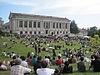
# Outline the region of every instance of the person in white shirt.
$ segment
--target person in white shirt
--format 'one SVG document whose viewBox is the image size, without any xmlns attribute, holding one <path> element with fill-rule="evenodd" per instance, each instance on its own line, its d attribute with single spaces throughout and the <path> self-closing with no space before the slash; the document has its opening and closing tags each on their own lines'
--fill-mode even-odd
<svg viewBox="0 0 100 75">
<path fill-rule="evenodd" d="M 49 75 L 54 74 L 55 69 L 54 71 L 54 69 L 47 68 L 46 69 L 47 65 L 46 61 L 42 61 L 41 63 L 41 67 L 43 68 L 38 68 L 36 72 L 37 74 L 38 75 Z"/>
<path fill-rule="evenodd" d="M 0 70 L 3 70 L 1 71 L 6 70 L 7 70 L 7 66 L 3 63 L 4 62 L 0 60 Z"/>
<path fill-rule="evenodd" d="M 21 64 L 21 60 L 17 59 L 15 61 L 15 65 L 11 67 L 10 74 L 11 75 L 24 75 L 26 73 L 31 72 L 31 69 L 24 67 L 19 64 Z"/>
<path fill-rule="evenodd" d="M 48 56 L 45 56 L 44 62 L 45 60 L 47 64 L 47 67 L 50 67 L 50 58 L 49 60 Z"/>
<path fill-rule="evenodd" d="M 59 51 L 58 56 L 60 56 L 61 58 L 62 55 Z"/>
<path fill-rule="evenodd" d="M 26 60 L 25 56 L 21 56 L 22 61 L 21 62 L 21 66 L 26 67 L 28 67 L 28 63 L 24 60 Z"/>
</svg>

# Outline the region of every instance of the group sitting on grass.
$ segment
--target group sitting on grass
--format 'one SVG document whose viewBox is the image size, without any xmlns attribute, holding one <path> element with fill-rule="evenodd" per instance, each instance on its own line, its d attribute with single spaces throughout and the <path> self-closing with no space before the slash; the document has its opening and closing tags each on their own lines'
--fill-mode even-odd
<svg viewBox="0 0 100 75">
<path fill-rule="evenodd" d="M 3 50 L 2 55 L 8 58 L 8 57 L 13 59 L 7 63 L 3 62 L 5 61 L 0 61 L 0 70 L 4 71 L 9 69 L 10 67 L 10 75 L 30 75 L 30 73 L 34 73 L 33 72 L 38 75 L 59 75 L 63 73 L 73 73 L 76 72 L 72 69 L 75 67 L 76 67 L 78 72 L 86 72 L 88 71 L 87 67 L 86 62 L 90 62 L 89 71 L 94 72 L 100 72 L 100 50 L 94 51 L 91 55 L 91 60 L 89 57 L 88 59 L 86 55 L 89 51 L 92 52 L 91 50 L 91 46 L 90 45 L 86 45 L 87 42 L 83 42 L 83 40 L 79 39 L 78 39 L 77 43 L 75 43 L 72 42 L 74 41 L 68 40 L 64 40 L 64 42 L 63 43 L 59 42 L 59 39 L 55 39 L 51 40 L 47 39 L 44 41 L 42 38 L 42 41 L 39 37 L 39 39 L 31 40 L 31 43 L 26 42 L 25 40 L 20 42 L 20 43 L 25 45 L 25 47 L 31 47 L 35 49 L 35 53 L 33 52 L 28 52 L 27 59 L 25 56 L 21 56 L 18 54 L 13 52 L 9 54 L 8 52 L 7 54 L 5 50 L 4 52 Z M 65 47 L 65 45 L 69 46 L 69 47 L 77 45 L 77 44 L 81 44 L 83 46 L 77 49 L 78 48 L 69 48 Z M 39 56 L 39 53 L 42 53 L 42 51 L 48 52 L 48 54 L 50 53 L 51 55 L 46 55 L 43 59 L 43 56 Z M 9 43 L 4 42 L 3 45 L 6 49 L 7 46 L 7 49 L 9 45 L 8 45 Z M 62 45 L 56 45 L 54 44 L 53 46 L 48 43 L 59 43 Z M 10 40 L 11 43 L 15 45 L 15 44 L 19 44 L 15 41 Z M 48 49 L 42 45 L 48 45 L 46 46 L 50 48 Z M 76 64 L 78 66 L 73 66 L 72 64 Z M 62 48 L 66 48 L 65 50 L 61 50 Z M 88 50 L 84 49 L 85 48 L 86 48 L 89 47 Z M 56 51 L 58 51 L 59 49 L 59 53 L 56 53 Z M 56 68 L 55 68 L 51 66 L 56 66 Z"/>
<path fill-rule="evenodd" d="M 54 59 L 54 56 L 52 60 L 50 57 L 51 56 L 45 56 L 45 58 L 43 58 L 40 56 L 35 56 L 35 54 L 32 58 L 31 55 L 29 58 L 25 58 L 25 56 L 22 56 L 19 58 L 15 56 L 14 55 L 12 62 L 11 60 L 9 64 L 10 70 L 10 75 L 30 75 L 30 73 L 34 72 L 35 74 L 40 75 L 59 75 L 63 73 L 73 73 L 73 66 L 70 64 L 74 64 L 73 63 L 77 65 L 77 71 L 80 72 L 85 72 L 87 71 L 86 68 L 87 67 L 84 60 L 84 57 L 80 57 L 78 61 L 74 61 L 74 63 L 72 58 L 70 58 L 67 60 L 62 61 L 64 60 L 62 59 L 59 55 L 57 59 Z M 92 55 L 91 63 L 89 69 L 90 71 L 95 72 L 100 72 L 100 58 L 98 56 L 94 55 Z M 7 70 L 7 64 L 6 64 L 2 61 L 0 61 L 0 70 L 4 71 Z M 56 68 L 52 69 L 51 70 L 51 66 L 57 66 Z M 29 68 L 30 66 L 31 68 L 31 69 Z M 74 57 L 75 59 L 75 56 Z"/>
</svg>

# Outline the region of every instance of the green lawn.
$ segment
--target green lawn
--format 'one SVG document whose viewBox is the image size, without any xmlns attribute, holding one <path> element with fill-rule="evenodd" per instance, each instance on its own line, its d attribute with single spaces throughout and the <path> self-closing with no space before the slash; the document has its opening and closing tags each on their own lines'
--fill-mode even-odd
<svg viewBox="0 0 100 75">
<path fill-rule="evenodd" d="M 1 54 L 2 51 L 6 51 L 8 53 L 14 52 L 21 55 L 27 56 L 28 51 L 29 52 L 33 52 L 32 51 L 34 52 L 34 48 L 30 47 L 27 47 L 23 44 L 19 42 L 23 42 L 23 39 L 19 39 L 13 38 L 5 37 L 2 39 L 0 39 L 0 56 L 0 60 L 10 61 L 12 59 L 10 58 L 9 58 L 2 56 L 2 52 Z M 60 49 L 62 50 L 56 50 L 56 53 L 63 52 L 61 51 L 67 48 L 71 49 L 72 51 L 73 48 L 78 49 L 83 46 L 79 44 L 78 43 L 78 42 L 74 40 L 70 41 L 72 42 L 76 45 L 72 46 L 66 46 L 64 41 L 59 40 L 59 42 L 52 43 L 54 42 L 50 43 L 51 47 L 53 45 L 60 45 L 65 46 Z M 90 72 L 88 71 L 89 65 L 89 63 L 87 63 L 87 72 L 83 73 L 81 73 L 77 72 L 77 69 L 76 64 L 72 64 L 74 72 L 75 73 L 69 74 L 63 74 L 66 75 L 100 75 L 100 73 Z M 0 71 L 0 75 L 9 75 L 10 74 L 10 70 L 6 70 L 8 71 Z M 39 54 L 40 55 L 43 57 L 46 55 L 52 55 L 52 53 L 49 53 L 44 51 Z M 2 46 L 2 44 L 5 40 L 6 41 L 10 44 L 7 45 L 9 46 L 7 47 L 6 48 Z M 89 50 L 91 48 L 93 52 L 93 49 L 94 50 L 98 50 L 94 48 L 88 47 L 89 48 L 84 48 L 82 49 Z M 18 42 L 17 44 L 11 44 L 13 43 L 9 40 L 14 40 Z M 90 57 L 90 55 L 92 52 L 90 52 L 85 55 L 88 57 Z M 31 41 L 24 40 L 25 42 L 30 43 Z M 43 47 L 44 47 L 48 48 L 44 43 Z M 51 66 L 51 68 L 55 68 L 57 66 Z M 13 47 L 10 49 L 8 49 L 8 47 Z M 36 75 L 33 73 L 31 73 L 31 75 Z M 45 41 L 47 40 L 42 40 Z M 65 58 L 67 57 L 62 57 Z"/>
</svg>

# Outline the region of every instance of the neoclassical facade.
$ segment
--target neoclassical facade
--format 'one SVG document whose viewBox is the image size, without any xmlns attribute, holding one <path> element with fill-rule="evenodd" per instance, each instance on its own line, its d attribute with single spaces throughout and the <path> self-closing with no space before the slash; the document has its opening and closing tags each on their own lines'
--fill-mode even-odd
<svg viewBox="0 0 100 75">
<path fill-rule="evenodd" d="M 9 18 L 9 28 L 10 32 L 15 33 L 19 33 L 17 34 L 24 35 L 22 34 L 27 35 L 65 35 L 69 33 L 70 33 L 70 20 L 66 18 L 55 17 L 49 16 L 44 16 L 38 15 L 28 14 L 14 13 L 10 13 Z"/>
</svg>

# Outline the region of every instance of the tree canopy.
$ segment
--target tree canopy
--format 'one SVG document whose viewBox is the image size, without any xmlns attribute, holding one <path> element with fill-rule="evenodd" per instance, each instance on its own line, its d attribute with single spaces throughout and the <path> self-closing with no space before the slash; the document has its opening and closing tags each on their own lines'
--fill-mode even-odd
<svg viewBox="0 0 100 75">
<path fill-rule="evenodd" d="M 74 34 L 75 34 L 79 33 L 79 29 L 78 29 L 77 25 L 74 20 L 73 20 L 70 25 L 70 32 Z"/>
</svg>

